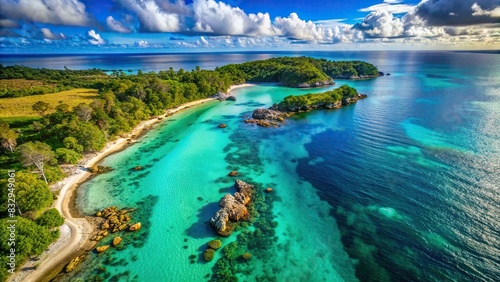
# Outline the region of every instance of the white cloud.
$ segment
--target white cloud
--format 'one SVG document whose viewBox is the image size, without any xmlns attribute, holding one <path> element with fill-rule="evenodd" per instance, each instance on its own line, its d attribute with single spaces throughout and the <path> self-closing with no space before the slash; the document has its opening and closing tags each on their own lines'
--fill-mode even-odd
<svg viewBox="0 0 500 282">
<path fill-rule="evenodd" d="M 274 25 L 280 32 L 279 34 L 290 38 L 322 43 L 347 42 L 356 41 L 360 39 L 361 33 L 357 30 L 352 30 L 352 26 L 348 25 L 340 25 L 330 28 L 331 27 L 326 27 L 320 24 L 316 24 L 311 21 L 307 21 L 300 19 L 296 13 L 291 13 L 289 17 L 281 18 L 283 17 L 277 17 L 274 21 Z"/>
<path fill-rule="evenodd" d="M 195 0 L 193 3 L 193 8 L 195 24 L 193 31 L 219 34 L 230 35 L 255 36 L 265 36 L 274 35 L 275 31 L 271 23 L 270 16 L 268 13 L 249 14 L 247 15 L 244 11 L 237 7 L 233 7 L 222 2 L 216 2 L 213 0 Z"/>
<path fill-rule="evenodd" d="M 41 33 L 42 31 L 43 36 L 45 39 L 54 40 L 64 39 L 66 38 L 64 34 L 60 33 L 58 34 L 54 34 L 49 30 L 51 29 L 45 28 L 41 28 Z"/>
<path fill-rule="evenodd" d="M 154 32 L 177 32 L 181 31 L 181 23 L 180 19 L 178 15 L 164 10 L 153 0 L 123 0 L 119 3 L 129 10 L 134 12 L 138 17 L 142 27 L 145 31 Z M 184 5 L 183 1 L 180 5 Z"/>
<path fill-rule="evenodd" d="M 384 1 L 384 3 L 374 5 L 364 8 L 357 10 L 360 12 L 366 12 L 385 11 L 394 14 L 401 14 L 406 13 L 410 11 L 414 8 L 414 6 L 406 4 L 392 4 L 394 3 L 398 3 L 400 2 L 388 0 L 390 1 Z"/>
<path fill-rule="evenodd" d="M 89 43 L 93 44 L 94 45 L 102 45 L 106 43 L 104 39 L 102 39 L 100 35 L 95 32 L 94 30 L 90 30 L 88 33 L 89 39 Z"/>
<path fill-rule="evenodd" d="M 472 15 L 475 16 L 483 16 L 500 17 L 500 6 L 496 7 L 495 7 L 491 10 L 483 10 L 480 5 L 476 2 L 471 6 L 471 10 L 473 11 Z"/>
<path fill-rule="evenodd" d="M 403 23 L 400 18 L 393 17 L 393 14 L 387 11 L 375 11 L 366 16 L 361 25 L 361 29 L 363 29 L 366 34 L 372 37 L 398 37 L 404 34 L 404 28 Z"/>
<path fill-rule="evenodd" d="M 112 16 L 108 16 L 106 19 L 106 23 L 109 29 L 116 32 L 123 33 L 129 33 L 133 31 L 131 29 L 126 27 L 119 21 L 115 20 Z"/>
<path fill-rule="evenodd" d="M 0 0 L 0 5 L 2 8 L 0 13 L 6 18 L 23 20 L 27 20 L 35 22 L 75 26 L 87 26 L 92 25 L 93 21 L 92 17 L 87 13 L 85 4 L 77 0 Z"/>
<path fill-rule="evenodd" d="M 385 0 L 382 2 L 392 4 L 397 4 L 403 2 L 402 0 Z"/>
<path fill-rule="evenodd" d="M 325 27 L 329 27 L 331 28 L 337 26 L 345 25 L 345 23 L 341 23 L 346 20 L 348 19 L 329 19 L 327 20 L 319 20 L 313 21 L 313 23 L 318 24 L 319 24 Z"/>
</svg>

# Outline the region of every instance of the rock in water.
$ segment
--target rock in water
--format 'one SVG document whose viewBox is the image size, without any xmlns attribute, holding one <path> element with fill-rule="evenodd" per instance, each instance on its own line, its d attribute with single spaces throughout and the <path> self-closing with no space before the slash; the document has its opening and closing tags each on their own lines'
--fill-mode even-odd
<svg viewBox="0 0 500 282">
<path fill-rule="evenodd" d="M 139 222 L 135 224 L 134 223 L 131 227 L 130 225 L 129 231 L 136 231 L 140 229 L 141 227 L 141 223 Z"/>
<path fill-rule="evenodd" d="M 222 123 L 223 124 L 219 124 L 218 127 L 219 128 L 225 128 L 228 126 L 226 124 Z"/>
<path fill-rule="evenodd" d="M 118 245 L 122 242 L 122 238 L 118 236 L 114 238 L 112 242 L 113 246 L 117 246 Z"/>
<path fill-rule="evenodd" d="M 238 172 L 236 171 L 231 171 L 228 175 L 232 177 L 233 176 L 239 175 L 238 174 Z"/>
<path fill-rule="evenodd" d="M 220 248 L 222 246 L 222 242 L 219 240 L 212 240 L 208 242 L 209 249 L 210 248 L 216 250 Z"/>
<path fill-rule="evenodd" d="M 265 192 L 266 191 L 268 193 L 272 192 L 274 190 L 271 188 L 266 188 Z"/>
<path fill-rule="evenodd" d="M 209 222 L 212 227 L 218 232 L 222 232 L 226 231 L 227 227 L 227 223 L 229 220 L 229 216 L 228 212 L 224 209 L 219 209 L 210 220 Z"/>
<path fill-rule="evenodd" d="M 102 253 L 108 250 L 110 246 L 108 245 L 104 245 L 106 246 L 101 246 L 96 248 L 96 250 L 98 253 Z"/>
<path fill-rule="evenodd" d="M 274 120 L 281 121 L 286 117 L 284 113 L 282 112 L 270 109 L 257 109 L 253 111 L 252 117 L 253 119 L 270 120 Z"/>
<path fill-rule="evenodd" d="M 234 185 L 237 191 L 244 194 L 245 196 L 249 197 L 253 194 L 254 186 L 243 181 L 238 179 L 238 180 L 235 181 L 235 185 Z"/>
<path fill-rule="evenodd" d="M 203 255 L 205 261 L 209 261 L 213 260 L 214 256 L 214 250 L 209 248 L 209 249 L 206 250 Z"/>
<path fill-rule="evenodd" d="M 253 192 L 254 186 L 240 180 L 235 180 L 235 187 L 237 191 L 234 195 L 226 194 L 219 202 L 220 209 L 212 216 L 209 222 L 212 227 L 216 230 L 219 235 L 224 236 L 229 236 L 232 231 L 228 223 L 230 221 L 239 221 L 248 219 L 249 213 L 246 206 L 251 202 L 251 196 Z"/>
<path fill-rule="evenodd" d="M 85 256 L 86 255 L 82 255 L 82 256 L 75 257 L 75 258 L 71 260 L 65 268 L 65 272 L 68 273 L 74 271 L 74 270 L 82 261 Z"/>
<path fill-rule="evenodd" d="M 227 211 L 229 218 L 229 220 L 234 221 L 238 221 L 247 219 L 249 215 L 248 211 L 244 203 L 237 201 L 234 196 L 230 195 L 231 194 L 227 194 L 219 201 L 219 206 L 223 209 Z"/>
</svg>

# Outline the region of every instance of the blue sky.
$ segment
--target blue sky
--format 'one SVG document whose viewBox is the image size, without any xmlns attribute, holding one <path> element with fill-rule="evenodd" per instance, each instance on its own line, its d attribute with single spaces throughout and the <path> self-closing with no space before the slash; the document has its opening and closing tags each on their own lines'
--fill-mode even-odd
<svg viewBox="0 0 500 282">
<path fill-rule="evenodd" d="M 0 0 L 0 52 L 21 52 L 25 53 L 90 51 L 97 52 L 123 52 L 129 50 L 149 50 L 171 51 L 229 49 L 239 50 L 278 49 L 308 49 L 355 48 L 360 50 L 383 49 L 500 49 L 500 0 L 360 0 L 338 1 L 298 0 L 228 0 L 224 1 L 208 0 Z"/>
</svg>

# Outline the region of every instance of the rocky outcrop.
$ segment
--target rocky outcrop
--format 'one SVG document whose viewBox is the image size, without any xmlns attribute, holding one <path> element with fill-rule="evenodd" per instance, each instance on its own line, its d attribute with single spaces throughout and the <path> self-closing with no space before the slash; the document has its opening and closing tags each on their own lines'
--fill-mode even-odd
<svg viewBox="0 0 500 282">
<path fill-rule="evenodd" d="M 245 205 L 245 200 L 239 196 L 237 200 L 233 195 L 227 194 L 219 201 L 219 205 L 221 209 L 225 209 L 228 213 L 228 216 L 229 220 L 234 221 L 238 221 L 247 219 L 249 215 L 249 213 Z"/>
<path fill-rule="evenodd" d="M 350 98 L 346 98 L 342 99 L 342 106 L 349 105 L 349 104 L 357 102 L 357 101 L 362 99 L 367 98 L 367 95 L 363 94 L 359 94 L 355 97 Z"/>
<path fill-rule="evenodd" d="M 67 273 L 74 271 L 77 266 L 83 261 L 86 255 L 85 254 L 77 257 L 76 257 L 69 262 L 66 266 L 64 270 Z"/>
<path fill-rule="evenodd" d="M 322 81 L 318 81 L 311 83 L 301 83 L 294 86 L 297 88 L 306 88 L 321 87 L 335 84 L 333 80 L 333 79 L 330 78 L 330 79 Z"/>
<path fill-rule="evenodd" d="M 128 228 L 128 223 L 131 219 L 129 213 L 134 209 L 124 209 L 120 210 L 115 206 L 111 206 L 100 211 L 96 213 L 96 217 L 100 217 L 105 219 L 101 226 L 96 231 L 95 235 L 90 240 L 98 241 L 109 235 L 110 232 L 115 233 L 119 231 L 122 231 Z"/>
<path fill-rule="evenodd" d="M 220 101 L 228 100 L 232 101 L 236 101 L 236 97 L 226 93 L 220 92 L 218 92 L 213 96 L 212 97 Z"/>
<path fill-rule="evenodd" d="M 122 242 L 122 238 L 118 236 L 114 238 L 112 242 L 112 244 L 114 247 L 118 245 Z"/>
<path fill-rule="evenodd" d="M 236 180 L 235 183 L 235 187 L 237 191 L 243 194 L 248 197 L 251 197 L 253 193 L 255 187 L 252 185 L 240 180 Z"/>
<path fill-rule="evenodd" d="M 356 102 L 362 99 L 367 98 L 367 94 L 358 94 L 354 97 L 345 97 L 340 101 L 332 103 L 319 102 L 315 104 L 302 105 L 298 105 L 294 104 L 288 105 L 275 104 L 269 109 L 258 109 L 254 110 L 253 114 L 251 119 L 244 120 L 245 123 L 253 123 L 263 127 L 268 127 L 272 126 L 277 127 L 284 123 L 285 119 L 296 113 L 303 112 L 307 112 L 318 109 L 337 109 L 342 107 Z"/>
<path fill-rule="evenodd" d="M 378 75 L 339 75 L 333 76 L 333 78 L 338 79 L 344 79 L 355 80 L 359 80 L 370 79 L 375 78 L 379 76 L 382 76 L 379 71 Z"/>
<path fill-rule="evenodd" d="M 139 222 L 130 226 L 129 231 L 138 231 L 141 227 L 141 223 Z"/>
<path fill-rule="evenodd" d="M 110 247 L 109 245 L 104 245 L 106 246 L 101 246 L 96 248 L 96 250 L 98 253 L 102 253 L 108 250 Z"/>
<path fill-rule="evenodd" d="M 285 121 L 285 118 L 289 116 L 289 114 L 283 111 L 281 111 L 273 109 L 256 109 L 252 114 L 252 118 L 244 120 L 245 123 L 254 123 L 260 126 L 267 127 L 274 126 L 278 126 Z"/>
<path fill-rule="evenodd" d="M 229 224 L 230 221 L 235 222 L 243 220 L 247 220 L 249 216 L 249 212 L 247 208 L 251 201 L 251 197 L 253 193 L 254 186 L 240 180 L 236 180 L 234 185 L 237 191 L 234 195 L 226 194 L 219 202 L 220 209 L 213 215 L 209 222 L 212 227 L 222 236 L 230 236 L 232 229 Z"/>
</svg>

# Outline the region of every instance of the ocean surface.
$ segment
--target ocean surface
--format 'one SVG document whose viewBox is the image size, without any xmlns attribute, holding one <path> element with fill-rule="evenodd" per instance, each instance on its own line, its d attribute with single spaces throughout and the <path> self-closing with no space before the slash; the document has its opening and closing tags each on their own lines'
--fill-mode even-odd
<svg viewBox="0 0 500 282">
<path fill-rule="evenodd" d="M 141 139 L 139 143 L 105 159 L 103 163 L 115 170 L 94 178 L 78 189 L 77 206 L 89 215 L 110 205 L 138 208 L 132 217 L 144 225 L 138 233 L 124 235 L 124 247 L 101 254 L 91 254 L 81 270 L 61 280 L 74 281 L 208 281 L 215 270 L 214 265 L 222 256 L 222 250 L 217 251 L 213 261 L 205 263 L 201 255 L 209 241 L 217 236 L 207 224 L 223 194 L 235 192 L 228 171 L 239 170 L 241 179 L 254 183 L 260 191 L 271 186 L 274 192 L 262 196 L 258 221 L 222 239 L 224 247 L 234 241 L 254 257 L 249 261 L 230 266 L 241 281 L 500 281 L 500 56 L 493 54 L 462 52 L 339 52 L 180 54 L 130 55 L 35 56 L 2 58 L 2 64 L 22 63 L 28 66 L 73 69 L 92 68 L 155 71 L 171 68 L 193 69 L 198 64 L 201 68 L 212 69 L 220 65 L 279 56 L 307 56 L 337 60 L 366 60 L 392 75 L 364 81 L 337 81 L 335 86 L 319 89 L 295 89 L 263 85 L 234 90 L 237 102 L 208 102 L 172 116 Z M 347 83 L 368 95 L 367 99 L 338 110 L 313 112 L 294 116 L 279 128 L 262 128 L 242 122 L 257 107 L 268 107 L 287 96 L 328 90 Z M 138 165 L 145 167 L 141 172 L 131 170 Z M 227 129 L 216 128 L 219 123 L 227 123 Z"/>
</svg>

